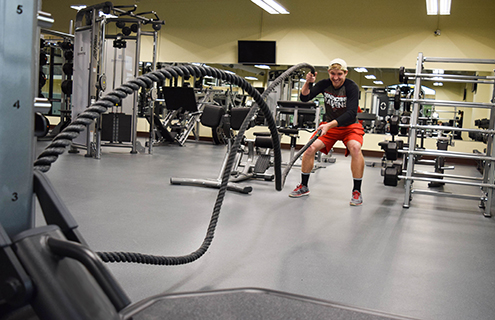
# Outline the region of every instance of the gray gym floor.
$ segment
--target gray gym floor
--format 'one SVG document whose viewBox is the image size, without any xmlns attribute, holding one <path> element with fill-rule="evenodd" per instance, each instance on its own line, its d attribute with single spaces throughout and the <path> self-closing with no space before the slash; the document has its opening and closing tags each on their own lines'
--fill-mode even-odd
<svg viewBox="0 0 495 320">
<path fill-rule="evenodd" d="M 254 187 L 250 195 L 227 192 L 212 246 L 203 257 L 191 264 L 179 266 L 156 266 L 116 263 L 107 265 L 133 302 L 157 294 L 246 287 L 272 289 L 327 300 L 346 305 L 421 319 L 495 319 L 495 218 L 485 218 L 475 201 L 419 195 L 414 196 L 409 209 L 403 209 L 404 191 L 402 182 L 396 188 L 383 186 L 379 167 L 366 167 L 363 185 L 363 207 L 349 207 L 351 192 L 350 159 L 336 153 L 336 162 L 316 171 L 310 179 L 311 196 L 298 199 L 289 198 L 288 194 L 299 181 L 299 168 L 292 168 L 283 191 L 276 191 L 273 182 L 253 180 L 242 183 Z M 153 155 L 129 153 L 130 149 L 104 147 L 101 160 L 84 157 L 85 152 L 61 155 L 47 174 L 79 225 L 79 229 L 93 251 L 126 251 L 171 256 L 184 255 L 196 250 L 202 244 L 218 190 L 209 188 L 169 184 L 170 177 L 199 178 L 217 178 L 226 147 L 191 141 L 184 146 L 170 145 L 155 147 Z M 456 165 L 456 174 L 479 175 L 475 167 Z M 48 142 L 38 142 L 36 147 L 38 154 Z M 445 190 L 458 192 L 460 188 L 446 185 Z M 283 149 L 284 162 L 288 160 L 289 152 Z M 477 188 L 469 189 L 461 193 L 475 193 Z M 416 187 L 427 185 L 416 181 Z M 44 224 L 39 216 L 36 223 Z"/>
</svg>

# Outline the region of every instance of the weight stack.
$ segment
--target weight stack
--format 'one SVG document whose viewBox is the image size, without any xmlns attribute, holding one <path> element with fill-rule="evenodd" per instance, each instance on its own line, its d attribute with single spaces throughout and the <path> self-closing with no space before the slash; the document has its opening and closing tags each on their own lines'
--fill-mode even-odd
<svg viewBox="0 0 495 320">
<path fill-rule="evenodd" d="M 101 138 L 103 141 L 118 142 L 131 142 L 131 130 L 132 116 L 121 113 L 108 113 L 102 115 L 102 123 Z"/>
</svg>

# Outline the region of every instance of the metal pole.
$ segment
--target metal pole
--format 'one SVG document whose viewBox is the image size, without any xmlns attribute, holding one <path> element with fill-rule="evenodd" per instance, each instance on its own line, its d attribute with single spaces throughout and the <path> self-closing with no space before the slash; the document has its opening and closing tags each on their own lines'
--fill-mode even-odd
<svg viewBox="0 0 495 320">
<path fill-rule="evenodd" d="M 490 161 L 486 161 L 484 168 L 484 181 L 490 184 L 493 184 L 495 180 L 495 175 L 494 170 L 495 162 L 493 159 Z M 491 217 L 492 208 L 494 207 L 495 198 L 494 189 L 490 189 L 488 190 L 483 190 L 487 192 L 487 202 L 485 206 L 485 210 L 484 215 L 487 217 Z M 486 155 L 492 157 L 495 146 L 494 143 L 493 135 L 489 135 L 487 140 Z M 490 117 L 489 128 L 494 130 L 495 126 L 495 110 L 492 108 L 490 111 Z M 495 85 L 492 91 L 492 97 L 491 102 L 495 104 Z"/>
<path fill-rule="evenodd" d="M 443 192 L 426 190 L 413 189 L 411 193 L 418 194 L 448 197 L 453 197 L 457 199 L 476 200 L 480 201 L 484 200 L 484 196 L 479 196 L 460 194 L 455 194 Z"/>
<path fill-rule="evenodd" d="M 150 128 L 149 133 L 148 150 L 149 154 L 153 154 L 153 144 L 155 140 L 154 123 L 154 108 L 156 96 L 154 98 L 151 94 L 150 101 Z M 157 43 L 157 33 L 155 30 L 153 33 L 153 51 L 152 70 L 156 72 L 157 49 L 156 51 Z M 153 83 L 153 89 L 156 95 L 157 91 L 157 83 Z M 139 24 L 139 28 L 141 26 L 140 22 Z"/>
<path fill-rule="evenodd" d="M 97 72 L 97 79 L 103 75 L 105 68 L 105 60 L 106 56 L 105 43 L 105 32 L 106 20 L 104 17 L 100 22 L 102 26 L 98 29 L 102 31 L 101 32 L 99 42 L 100 40 L 100 46 L 98 63 Z M 95 159 L 101 159 L 101 135 L 102 117 L 101 115 L 96 119 L 95 128 L 95 139 L 96 143 L 95 150 Z M 102 88 L 98 85 L 97 92 L 97 101 L 102 92 Z"/>
<path fill-rule="evenodd" d="M 491 108 L 495 107 L 495 103 L 480 103 L 470 102 L 458 101 L 440 100 L 418 99 L 414 98 L 412 99 L 401 99 L 401 101 L 408 102 L 423 104 L 433 105 L 448 106 L 471 107 L 472 108 Z"/>
<path fill-rule="evenodd" d="M 429 150 L 417 151 L 419 150 L 406 150 L 404 151 L 398 150 L 399 154 L 400 153 L 408 154 L 408 156 L 413 155 L 422 155 L 431 156 L 438 157 L 436 156 L 451 157 L 463 159 L 484 160 L 491 161 L 495 160 L 494 156 L 482 156 L 478 154 L 473 154 L 451 151 Z"/>
<path fill-rule="evenodd" d="M 5 230 L 8 236 L 12 237 L 20 232 L 34 227 L 33 183 L 34 139 L 34 98 L 38 88 L 39 70 L 39 41 L 40 37 L 38 25 L 44 27 L 49 27 L 53 21 L 49 14 L 40 12 L 41 5 L 38 1 L 0 0 L 0 28 L 10 32 L 4 32 L 0 40 L 0 47 L 3 51 L 0 55 L 0 94 L 2 101 L 2 115 L 0 119 L 0 176 L 2 187 L 0 191 L 0 224 Z"/>
<path fill-rule="evenodd" d="M 463 63 L 482 64 L 495 64 L 495 59 L 479 59 L 459 58 L 451 58 L 431 57 L 424 57 L 423 60 L 425 62 L 430 62 L 451 63 Z"/>
<path fill-rule="evenodd" d="M 137 153 L 136 149 L 137 141 L 137 115 L 138 97 L 138 93 L 134 91 L 133 98 L 132 118 L 131 127 L 131 139 L 132 145 L 131 154 Z M 135 69 L 134 77 L 137 78 L 139 75 L 139 63 L 140 57 L 141 35 L 141 22 L 138 22 L 138 28 L 136 38 L 136 48 L 135 59 L 134 63 Z"/>
<path fill-rule="evenodd" d="M 417 136 L 416 128 L 419 109 L 420 104 L 418 102 L 414 102 L 410 121 L 412 126 L 409 132 L 408 142 L 411 149 L 414 150 L 416 145 Z M 411 194 L 411 190 L 413 181 L 410 179 L 405 180 L 405 193 L 403 207 L 408 209 L 410 205 Z M 410 152 L 407 156 L 407 170 L 406 175 L 408 178 L 411 177 L 414 170 L 414 156 Z M 421 80 L 418 76 L 415 81 L 414 100 L 419 100 L 420 96 Z M 420 52 L 418 55 L 416 67 L 416 74 L 420 74 L 422 72 L 423 64 L 423 54 Z"/>
</svg>

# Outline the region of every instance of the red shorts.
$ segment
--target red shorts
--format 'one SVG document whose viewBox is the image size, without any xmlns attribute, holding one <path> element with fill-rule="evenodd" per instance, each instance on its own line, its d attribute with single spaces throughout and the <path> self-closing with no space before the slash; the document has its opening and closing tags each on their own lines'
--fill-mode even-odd
<svg viewBox="0 0 495 320">
<path fill-rule="evenodd" d="M 324 136 L 320 136 L 317 140 L 321 140 L 325 145 L 324 149 L 319 150 L 325 154 L 328 154 L 331 150 L 336 142 L 340 140 L 347 146 L 348 141 L 353 140 L 358 141 L 362 146 L 363 142 L 364 130 L 360 123 L 355 123 L 348 126 L 342 127 L 336 127 L 329 130 Z M 349 155 L 348 154 L 348 150 L 346 150 L 345 156 Z M 326 123 L 327 122 L 323 122 L 319 125 Z"/>
</svg>

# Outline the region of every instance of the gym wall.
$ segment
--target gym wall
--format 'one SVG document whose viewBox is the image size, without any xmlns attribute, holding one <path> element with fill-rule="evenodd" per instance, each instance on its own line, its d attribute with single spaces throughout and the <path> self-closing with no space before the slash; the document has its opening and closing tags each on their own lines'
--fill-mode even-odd
<svg viewBox="0 0 495 320">
<path fill-rule="evenodd" d="M 495 0 L 452 1 L 451 16 L 426 16 L 426 1 L 358 0 L 339 1 L 327 0 L 304 1 L 296 0 L 278 0 L 290 11 L 290 15 L 269 15 L 248 0 L 164 0 L 160 1 L 144 0 L 120 0 L 113 5 L 137 4 L 139 12 L 154 10 L 166 23 L 160 32 L 158 61 L 222 63 L 237 63 L 237 39 L 277 40 L 277 63 L 290 65 L 305 62 L 315 65 L 325 65 L 336 56 L 346 59 L 350 66 L 381 67 L 397 68 L 403 66 L 414 68 L 418 51 L 428 56 L 467 58 L 489 58 L 495 56 L 495 30 L 492 24 L 495 13 Z M 55 21 L 52 29 L 68 33 L 70 20 L 75 18 L 75 10 L 69 8 L 74 1 L 61 2 L 54 0 L 44 0 L 42 10 L 51 13 Z M 151 50 L 142 50 L 142 60 L 150 62 Z M 103 1 L 87 0 L 76 3 L 95 4 Z M 433 35 L 436 29 L 441 29 L 441 36 Z M 467 64 L 466 70 L 473 69 Z M 485 71 L 491 71 L 487 65 Z"/>
<path fill-rule="evenodd" d="M 114 5 L 138 5 L 138 12 L 155 11 L 166 23 L 159 32 L 158 49 L 158 61 L 175 62 L 237 63 L 237 40 L 277 40 L 277 63 L 283 65 L 293 65 L 304 61 L 316 66 L 326 66 L 330 60 L 336 57 L 343 57 L 350 66 L 359 66 L 397 69 L 401 66 L 411 69 L 415 68 L 418 52 L 423 52 L 425 56 L 465 58 L 495 58 L 495 29 L 492 24 L 495 13 L 495 0 L 452 1 L 451 16 L 427 16 L 425 0 L 405 1 L 379 0 L 350 0 L 346 1 L 324 0 L 305 1 L 295 0 L 279 0 L 291 13 L 287 15 L 270 15 L 248 0 L 122 0 L 112 1 Z M 69 32 L 70 20 L 75 19 L 76 11 L 69 5 L 83 3 L 90 5 L 103 2 L 102 0 L 70 1 L 42 0 L 42 10 L 51 13 L 54 19 L 53 30 Z M 464 87 L 447 84 L 437 90 L 436 99 L 462 100 Z M 467 101 L 488 102 L 492 91 L 486 86 L 479 86 L 476 95 L 467 90 Z M 151 37 L 142 37 L 141 61 L 152 61 Z M 455 65 L 456 70 L 482 71 L 486 75 L 494 73 L 490 65 L 466 65 Z M 473 110 L 465 113 L 464 124 L 471 124 L 476 119 L 486 117 L 486 110 Z M 452 70 L 452 64 L 428 64 L 428 68 L 438 68 Z M 147 131 L 146 122 L 137 131 Z M 441 32 L 438 37 L 434 33 L 438 28 Z M 376 147 L 373 141 L 370 148 Z"/>
</svg>

